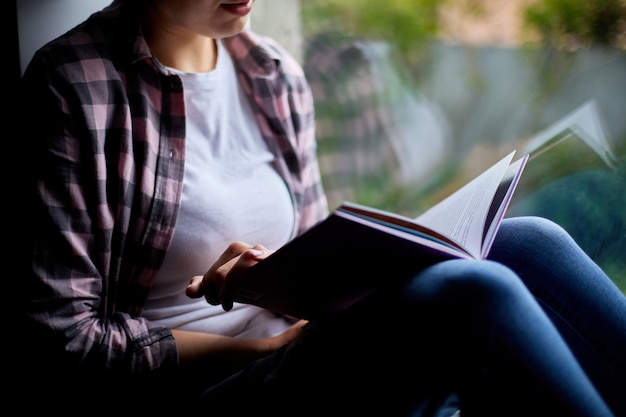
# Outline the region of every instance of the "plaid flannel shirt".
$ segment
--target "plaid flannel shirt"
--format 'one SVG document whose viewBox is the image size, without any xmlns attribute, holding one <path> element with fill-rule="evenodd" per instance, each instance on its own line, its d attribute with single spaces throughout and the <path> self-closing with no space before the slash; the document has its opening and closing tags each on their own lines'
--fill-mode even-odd
<svg viewBox="0 0 626 417">
<path fill-rule="evenodd" d="M 61 351 L 70 364 L 85 369 L 115 369 L 127 374 L 168 374 L 177 368 L 177 350 L 171 331 L 141 318 L 144 302 L 172 238 L 182 193 L 185 147 L 184 91 L 179 76 L 162 73 L 153 61 L 134 14 L 115 3 L 66 34 L 38 50 L 22 78 L 23 115 L 34 122 L 25 124 L 23 138 L 31 162 L 26 169 L 29 173 L 33 211 L 29 218 L 33 259 L 27 274 L 27 317 L 51 336 L 44 340 L 48 351 Z M 317 163 L 312 96 L 299 64 L 274 42 L 248 31 L 223 41 L 236 64 L 239 80 L 250 99 L 263 136 L 276 157 L 274 165 L 288 186 L 294 206 L 297 235 L 325 217 L 328 210 Z"/>
</svg>

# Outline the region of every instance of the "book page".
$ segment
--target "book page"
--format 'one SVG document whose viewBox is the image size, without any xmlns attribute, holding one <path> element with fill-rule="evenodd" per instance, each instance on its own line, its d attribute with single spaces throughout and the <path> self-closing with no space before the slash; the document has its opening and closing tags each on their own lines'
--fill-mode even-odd
<svg viewBox="0 0 626 417">
<path fill-rule="evenodd" d="M 408 241 L 414 242 L 423 247 L 431 248 L 443 253 L 457 257 L 470 259 L 474 257 L 455 242 L 438 233 L 427 228 L 422 228 L 422 232 L 414 226 L 420 226 L 411 221 L 402 222 L 398 222 L 398 218 L 389 217 L 389 221 L 384 221 L 380 217 L 363 215 L 345 210 L 336 210 L 335 215 L 349 220 L 353 222 L 362 224 L 370 228 L 379 230 Z"/>
<path fill-rule="evenodd" d="M 430 240 L 439 242 L 443 245 L 456 248 L 461 251 L 467 253 L 464 247 L 454 240 L 426 226 L 415 221 L 415 220 L 405 216 L 374 208 L 365 206 L 350 202 L 345 202 L 335 211 L 339 214 L 346 213 L 365 219 L 368 222 L 377 223 L 387 228 L 392 228 L 423 237 Z"/>
<path fill-rule="evenodd" d="M 508 169 L 515 152 L 512 152 L 454 193 L 426 211 L 415 219 L 419 223 L 453 239 L 461 244 L 477 259 L 481 258 L 481 251 L 486 220 L 494 197 L 502 179 Z"/>
</svg>

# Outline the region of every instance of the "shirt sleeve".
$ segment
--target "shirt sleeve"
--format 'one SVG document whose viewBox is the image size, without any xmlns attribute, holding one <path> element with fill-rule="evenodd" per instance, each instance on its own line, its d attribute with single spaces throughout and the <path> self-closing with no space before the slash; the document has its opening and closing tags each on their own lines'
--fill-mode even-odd
<svg viewBox="0 0 626 417">
<path fill-rule="evenodd" d="M 27 191 L 29 210 L 25 210 L 24 231 L 31 259 L 24 272 L 26 321 L 29 325 L 27 332 L 41 362 L 57 362 L 68 369 L 105 370 L 128 375 L 145 374 L 170 374 L 177 368 L 177 350 L 171 331 L 128 313 L 123 307 L 136 285 L 112 267 L 118 254 L 126 251 L 130 226 L 118 220 L 130 218 L 124 211 L 133 208 L 132 204 L 111 204 L 112 201 L 132 199 L 133 184 L 120 180 L 110 181 L 110 176 L 123 166 L 116 161 L 130 142 L 102 140 L 124 137 L 125 116 L 130 110 L 110 112 L 111 108 L 125 108 L 101 101 L 103 97 L 123 97 L 120 91 L 111 95 L 113 83 L 105 78 L 90 80 L 93 74 L 104 74 L 108 71 L 85 72 L 80 64 L 60 62 L 64 54 L 39 53 L 28 67 L 21 82 L 21 113 L 25 120 L 20 140 L 24 143 L 22 151 L 28 154 L 24 186 Z M 99 122 L 106 117 L 117 118 L 114 129 L 107 131 Z M 94 69 L 111 70 L 104 65 Z M 139 266 L 143 259 L 133 259 Z M 94 117 L 99 111 L 102 117 Z"/>
</svg>

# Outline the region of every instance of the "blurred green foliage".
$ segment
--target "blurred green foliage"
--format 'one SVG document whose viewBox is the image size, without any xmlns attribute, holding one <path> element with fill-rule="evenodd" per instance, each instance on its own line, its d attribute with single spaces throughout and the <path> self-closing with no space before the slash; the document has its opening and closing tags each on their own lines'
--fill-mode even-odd
<svg viewBox="0 0 626 417">
<path fill-rule="evenodd" d="M 626 0 L 541 0 L 530 5 L 526 10 L 524 16 L 524 21 L 527 26 L 540 34 L 543 41 L 549 45 L 564 48 L 573 48 L 598 45 L 622 48 L 626 45 Z"/>
<path fill-rule="evenodd" d="M 424 40 L 435 36 L 439 30 L 439 11 L 449 0 L 387 0 L 383 3 L 376 1 L 350 0 L 304 0 L 302 4 L 303 28 L 305 36 L 312 37 L 320 33 L 341 32 L 345 36 L 364 37 L 371 39 L 388 41 L 396 47 L 398 52 L 407 57 L 416 56 L 410 51 L 419 51 L 424 45 Z"/>
<path fill-rule="evenodd" d="M 309 36 L 322 32 L 338 31 L 350 36 L 364 36 L 370 39 L 386 40 L 395 45 L 400 53 L 408 56 L 410 51 L 419 51 L 425 40 L 438 34 L 442 29 L 440 11 L 449 6 L 462 7 L 469 15 L 484 12 L 483 0 L 388 0 L 384 2 L 356 0 L 307 0 L 302 2 L 304 34 Z M 551 46 L 571 48 L 592 45 L 601 45 L 622 48 L 626 48 L 626 0 L 537 0 L 528 4 L 521 17 L 526 27 L 533 33 L 539 35 L 538 41 Z M 537 37 L 529 35 L 529 40 Z"/>
</svg>

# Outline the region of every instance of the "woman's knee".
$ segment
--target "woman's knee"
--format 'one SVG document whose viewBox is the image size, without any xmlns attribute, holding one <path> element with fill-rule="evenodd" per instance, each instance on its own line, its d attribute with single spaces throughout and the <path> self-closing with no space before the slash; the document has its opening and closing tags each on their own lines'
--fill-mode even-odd
<svg viewBox="0 0 626 417">
<path fill-rule="evenodd" d="M 535 216 L 524 216 L 504 219 L 494 241 L 489 257 L 490 259 L 498 261 L 508 260 L 512 257 L 516 259 L 543 259 L 557 254 L 566 248 L 575 248 L 576 244 L 568 233 L 561 226 L 549 219 Z"/>
<path fill-rule="evenodd" d="M 556 240 L 569 239 L 569 234 L 560 225 L 549 219 L 543 217 L 533 216 L 521 216 L 517 217 L 507 218 L 503 220 L 496 238 L 496 242 L 504 240 L 509 241 L 520 241 L 541 242 L 549 240 Z"/>
<path fill-rule="evenodd" d="M 425 269 L 407 284 L 407 289 L 413 298 L 419 298 L 423 301 L 435 300 L 453 303 L 458 303 L 467 300 L 482 302 L 486 300 L 494 300 L 524 289 L 523 284 L 512 270 L 502 264 L 487 260 L 462 260 L 458 259 L 442 262 Z"/>
<path fill-rule="evenodd" d="M 446 349 L 446 344 L 460 338 L 470 341 L 475 339 L 478 335 L 486 335 L 495 324 L 506 322 L 532 304 L 532 297 L 515 273 L 504 265 L 489 260 L 452 260 L 439 263 L 426 269 L 407 284 L 397 305 L 403 313 L 399 321 L 402 325 L 419 326 L 426 332 L 432 332 L 441 343 L 436 344 L 437 348 Z"/>
</svg>

